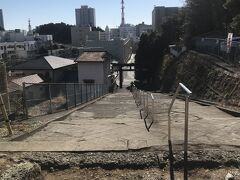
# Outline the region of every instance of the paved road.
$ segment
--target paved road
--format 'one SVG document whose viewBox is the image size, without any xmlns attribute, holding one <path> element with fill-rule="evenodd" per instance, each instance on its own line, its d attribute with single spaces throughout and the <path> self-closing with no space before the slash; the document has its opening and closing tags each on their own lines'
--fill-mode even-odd
<svg viewBox="0 0 240 180">
<path fill-rule="evenodd" d="M 131 71 L 127 72 L 123 72 L 124 77 L 123 86 L 129 86 L 131 82 L 133 82 L 135 78 L 134 77 L 134 71 Z M 130 63 L 134 63 L 135 61 L 135 54 L 132 54 L 132 55 L 129 61 L 127 62 Z"/>
<path fill-rule="evenodd" d="M 156 102 L 157 103 L 155 115 L 156 120 L 149 132 L 146 130 L 142 119 L 140 119 L 138 108 L 136 106 L 131 93 L 125 90 L 121 90 L 118 93 L 112 94 L 101 100 L 81 110 L 76 111 L 63 120 L 50 123 L 50 124 L 39 132 L 28 138 L 23 142 L 10 142 L 0 143 L 1 151 L 90 151 L 118 151 L 136 149 L 149 148 L 166 149 L 167 145 L 167 117 L 166 110 L 170 101 L 168 96 L 160 94 L 155 94 Z M 240 144 L 240 119 L 229 115 L 212 106 L 203 106 L 190 102 L 189 129 L 189 134 L 190 148 L 239 148 Z M 172 115 L 173 127 L 173 144 L 183 144 L 184 101 L 176 100 Z M 183 146 L 174 146 L 181 149 Z"/>
</svg>

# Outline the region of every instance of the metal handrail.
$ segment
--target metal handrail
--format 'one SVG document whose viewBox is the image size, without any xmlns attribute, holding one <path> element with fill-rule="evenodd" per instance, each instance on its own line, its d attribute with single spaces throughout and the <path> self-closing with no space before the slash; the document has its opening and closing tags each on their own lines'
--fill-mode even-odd
<svg viewBox="0 0 240 180">
<path fill-rule="evenodd" d="M 170 106 L 168 110 L 168 140 L 170 145 L 171 143 L 171 118 L 170 116 L 173 105 L 179 93 L 180 89 L 182 89 L 186 92 L 185 99 L 185 119 L 184 142 L 184 176 L 184 180 L 186 180 L 188 179 L 187 172 L 187 160 L 188 142 L 188 124 L 189 106 L 189 98 L 192 93 L 184 84 L 180 83 L 179 84 L 175 93 L 170 104 Z"/>
<path fill-rule="evenodd" d="M 148 131 L 149 131 L 151 127 L 154 122 L 155 118 L 154 116 L 155 112 L 155 99 L 153 94 L 148 92 L 147 92 L 137 89 L 135 85 L 132 85 L 131 89 L 133 96 L 134 99 L 137 106 L 138 108 L 139 106 L 140 115 L 141 119 L 144 119 L 145 126 Z M 146 119 L 150 116 L 152 120 L 150 124 L 151 125 L 147 125 Z M 151 101 L 151 105 L 150 104 L 150 99 Z M 150 109 L 150 105 L 151 107 L 151 111 Z"/>
<path fill-rule="evenodd" d="M 180 88 L 181 88 L 187 93 L 185 97 L 186 97 L 186 98 L 185 102 L 188 102 L 186 103 L 188 104 L 185 103 L 185 121 L 187 116 L 188 118 L 188 112 L 189 108 L 187 108 L 186 109 L 186 104 L 187 106 L 188 107 L 189 102 L 189 98 L 192 93 L 184 84 L 180 83 L 179 84 L 177 88 L 177 89 L 174 94 L 168 110 L 168 140 L 171 141 L 171 120 L 170 116 L 173 105 L 176 99 L 179 94 Z"/>
</svg>

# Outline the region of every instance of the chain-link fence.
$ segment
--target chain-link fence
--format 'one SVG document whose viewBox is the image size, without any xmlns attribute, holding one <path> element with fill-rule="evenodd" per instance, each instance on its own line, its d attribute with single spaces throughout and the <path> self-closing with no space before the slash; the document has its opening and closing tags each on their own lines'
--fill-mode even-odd
<svg viewBox="0 0 240 180">
<path fill-rule="evenodd" d="M 3 99 L 4 105 L 8 114 L 10 120 L 20 120 L 24 118 L 25 116 L 24 112 L 25 114 L 23 103 L 23 96 L 22 91 L 12 91 L 14 92 L 3 93 L 1 94 Z M 4 120 L 3 119 L 2 112 L 0 112 L 0 121 Z"/>
<path fill-rule="evenodd" d="M 239 65 L 240 63 L 240 42 L 238 41 L 232 41 L 231 46 L 232 47 L 228 49 L 227 42 L 225 39 L 211 38 L 195 38 L 194 41 L 194 49 L 199 52 L 216 56 L 224 59 L 224 61 L 231 63 L 235 65 Z"/>
<path fill-rule="evenodd" d="M 31 117 L 49 114 L 63 110 L 66 110 L 77 106 L 97 98 L 104 95 L 108 92 L 107 86 L 100 84 L 88 84 L 66 83 L 59 83 L 57 84 L 53 83 L 49 83 L 33 84 L 25 83 L 23 86 L 23 93 L 24 105 L 27 117 Z"/>
</svg>

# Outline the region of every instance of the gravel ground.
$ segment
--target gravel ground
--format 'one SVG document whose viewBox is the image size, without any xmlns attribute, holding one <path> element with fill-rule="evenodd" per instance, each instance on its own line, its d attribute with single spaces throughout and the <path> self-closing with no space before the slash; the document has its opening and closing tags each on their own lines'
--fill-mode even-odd
<svg viewBox="0 0 240 180">
<path fill-rule="evenodd" d="M 159 169 L 155 168 L 147 169 L 135 170 L 123 169 L 107 170 L 99 168 L 87 169 L 74 168 L 62 171 L 50 172 L 43 172 L 43 176 L 45 180 L 69 180 L 67 179 L 76 180 L 84 179 L 89 180 L 125 180 L 129 179 L 134 180 L 165 180 L 170 179 L 170 175 L 167 169 Z M 240 170 L 235 168 L 221 168 L 219 169 L 210 169 L 212 170 L 204 169 L 196 169 L 189 172 L 189 179 L 200 180 L 219 180 L 224 179 L 229 172 L 235 179 L 240 179 Z M 177 180 L 183 179 L 183 172 L 177 170 L 174 174 L 174 178 Z"/>
<path fill-rule="evenodd" d="M 62 179 L 89 179 L 93 180 L 102 179 L 118 179 L 122 180 L 129 179 L 139 179 L 148 180 L 169 179 L 170 175 L 169 170 L 168 152 L 112 152 L 106 153 L 102 152 L 90 153 L 51 153 L 35 152 L 33 153 L 10 153 L 0 154 L 0 177 L 8 168 L 20 167 L 16 165 L 27 163 L 28 162 L 40 165 L 42 172 L 42 178 L 47 180 Z M 239 151 L 230 151 L 207 150 L 203 151 L 197 151 L 193 153 L 190 153 L 189 160 L 189 179 L 211 179 L 215 180 L 224 179 L 229 172 L 236 180 L 240 178 L 240 158 Z M 183 168 L 182 153 L 180 152 L 174 154 L 174 173 L 175 179 L 183 179 Z"/>
</svg>

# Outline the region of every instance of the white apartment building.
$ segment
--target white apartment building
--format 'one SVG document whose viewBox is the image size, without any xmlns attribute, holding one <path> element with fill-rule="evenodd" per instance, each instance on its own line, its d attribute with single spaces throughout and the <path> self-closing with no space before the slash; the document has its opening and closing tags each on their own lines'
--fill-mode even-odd
<svg viewBox="0 0 240 180">
<path fill-rule="evenodd" d="M 25 41 L 23 42 L 0 42 L 0 59 L 4 57 L 7 57 L 13 59 L 25 59 L 29 57 L 30 56 L 32 56 L 37 49 L 35 43 L 35 41 Z"/>
</svg>

